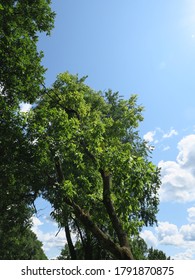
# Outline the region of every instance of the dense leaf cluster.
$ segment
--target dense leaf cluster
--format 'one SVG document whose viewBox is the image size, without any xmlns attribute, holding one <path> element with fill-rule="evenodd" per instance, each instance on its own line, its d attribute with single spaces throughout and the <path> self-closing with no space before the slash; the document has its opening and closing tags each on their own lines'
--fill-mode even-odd
<svg viewBox="0 0 195 280">
<path fill-rule="evenodd" d="M 51 10 L 49 5 L 51 1 L 47 0 L 37 0 L 33 1 L 29 0 L 2 0 L 0 7 L 0 61 L 1 65 L 0 70 L 0 85 L 2 93 L 8 103 L 12 106 L 19 101 L 23 101 L 34 102 L 35 98 L 40 94 L 40 86 L 44 80 L 43 75 L 45 70 L 41 64 L 41 58 L 43 57 L 43 53 L 37 50 L 38 32 L 45 32 L 49 33 L 53 26 L 54 13 Z"/>
</svg>

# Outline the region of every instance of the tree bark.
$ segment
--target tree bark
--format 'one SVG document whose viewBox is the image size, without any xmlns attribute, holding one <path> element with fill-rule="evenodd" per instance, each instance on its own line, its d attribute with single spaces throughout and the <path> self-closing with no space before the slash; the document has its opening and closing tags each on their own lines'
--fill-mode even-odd
<svg viewBox="0 0 195 280">
<path fill-rule="evenodd" d="M 130 260 L 133 259 L 133 258 L 130 251 L 127 247 L 122 247 L 112 241 L 110 237 L 101 230 L 92 220 L 89 214 L 85 213 L 80 207 L 80 206 L 75 203 L 68 198 L 65 198 L 65 202 L 73 208 L 76 216 L 80 221 L 88 230 L 92 232 L 92 233 L 104 247 L 106 249 L 110 252 L 118 259 L 126 260 Z"/>
<path fill-rule="evenodd" d="M 122 225 L 118 217 L 114 208 L 114 206 L 111 199 L 111 190 L 110 192 L 111 184 L 111 175 L 102 170 L 100 170 L 103 182 L 103 202 L 110 219 L 112 223 L 112 225 L 117 235 L 119 242 L 120 246 L 124 248 L 129 251 L 129 256 L 130 254 L 131 259 L 133 259 L 133 255 L 132 255 L 130 247 L 128 238 L 126 233 L 122 226 Z"/>
<path fill-rule="evenodd" d="M 68 223 L 66 226 L 65 224 L 65 232 L 67 241 L 70 254 L 72 260 L 77 260 L 77 256 L 74 245 L 73 244 L 70 231 Z"/>
</svg>

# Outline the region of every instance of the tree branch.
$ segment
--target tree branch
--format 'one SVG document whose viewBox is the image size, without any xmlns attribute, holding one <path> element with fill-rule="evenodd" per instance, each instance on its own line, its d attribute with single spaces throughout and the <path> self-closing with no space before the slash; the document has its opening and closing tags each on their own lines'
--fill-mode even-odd
<svg viewBox="0 0 195 280">
<path fill-rule="evenodd" d="M 64 196 L 64 202 L 72 208 L 77 219 L 93 234 L 102 245 L 102 246 L 115 256 L 118 259 L 122 259 L 122 260 L 126 259 L 129 260 L 133 259 L 133 257 L 129 248 L 125 243 L 121 246 L 118 246 L 120 245 L 114 243 L 109 236 L 102 231 L 94 222 L 91 218 L 89 214 L 85 213 L 85 211 L 77 204 L 71 199 L 67 196 Z M 59 183 L 63 183 L 64 179 L 64 177 L 61 165 L 59 159 L 55 158 L 55 165 Z"/>
<path fill-rule="evenodd" d="M 102 175 L 103 185 L 103 202 L 108 214 L 118 238 L 120 246 L 123 247 L 125 247 L 129 249 L 132 260 L 133 258 L 133 257 L 131 253 L 130 247 L 127 235 L 123 228 L 121 223 L 117 215 L 112 202 L 110 195 L 111 195 L 110 191 L 111 183 L 111 176 L 110 174 L 106 174 L 106 172 L 101 169 L 100 168 L 101 177 Z"/>
</svg>

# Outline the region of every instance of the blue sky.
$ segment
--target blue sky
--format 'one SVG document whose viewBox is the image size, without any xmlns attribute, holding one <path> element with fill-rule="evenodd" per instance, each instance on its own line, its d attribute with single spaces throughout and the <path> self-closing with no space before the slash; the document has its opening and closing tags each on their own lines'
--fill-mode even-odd
<svg viewBox="0 0 195 280">
<path fill-rule="evenodd" d="M 50 37 L 40 35 L 39 49 L 44 51 L 43 65 L 48 68 L 46 75 L 46 85 L 51 85 L 60 72 L 68 71 L 73 74 L 78 73 L 80 77 L 88 74 L 87 84 L 96 90 L 106 90 L 110 88 L 127 98 L 133 93 L 138 94 L 138 103 L 145 107 L 144 120 L 140 127 L 140 134 L 155 147 L 152 158 L 153 162 L 162 167 L 162 184 L 160 192 L 161 203 L 159 207 L 158 222 L 158 227 L 143 229 L 142 236 L 149 245 L 162 250 L 175 259 L 195 259 L 195 106 L 194 102 L 195 82 L 195 2 L 191 0 L 119 0 L 64 0 L 54 2 L 52 6 L 56 13 L 55 28 Z M 61 232 L 55 237 L 58 230 L 56 224 L 51 222 L 48 216 L 49 205 L 40 200 L 37 204 L 40 209 L 38 216 L 34 218 L 34 230 L 43 242 L 47 254 L 50 258 L 58 255 L 65 241 L 64 233 Z"/>
</svg>

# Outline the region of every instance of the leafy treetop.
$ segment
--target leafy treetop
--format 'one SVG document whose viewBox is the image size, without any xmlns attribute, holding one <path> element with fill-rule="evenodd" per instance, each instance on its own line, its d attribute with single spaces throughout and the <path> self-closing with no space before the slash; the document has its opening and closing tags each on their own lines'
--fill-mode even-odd
<svg viewBox="0 0 195 280">
<path fill-rule="evenodd" d="M 29 117 L 29 138 L 36 148 L 36 153 L 40 158 L 46 182 L 44 189 L 45 195 L 53 205 L 59 221 L 64 225 L 74 217 L 92 232 L 97 238 L 101 239 L 105 233 L 114 238 L 118 237 L 118 242 L 122 248 L 128 245 L 128 237 L 138 234 L 143 225 L 153 225 L 156 221 L 156 217 L 158 202 L 158 196 L 157 192 L 160 184 L 159 171 L 148 158 L 149 150 L 146 144 L 139 136 L 137 130 L 139 122 L 143 120 L 142 113 L 143 107 L 137 105 L 137 96 L 133 95 L 127 100 L 121 99 L 118 94 L 110 90 L 105 93 L 93 91 L 90 87 L 84 84 L 85 78 L 80 79 L 66 72 L 59 75 L 52 88 L 47 90 L 36 108 L 31 111 Z M 100 229 L 104 229 L 103 233 L 99 231 Z"/>
<path fill-rule="evenodd" d="M 49 35 L 54 23 L 54 14 L 51 10 L 50 6 L 51 0 L 20 0 L 16 1 L 12 0 L 2 0 L 0 6 L 0 60 L 1 64 L 0 73 L 0 82 L 1 94 L 12 107 L 22 101 L 32 103 L 40 93 L 40 84 L 42 84 L 44 80 L 43 75 L 45 70 L 41 64 L 41 58 L 43 57 L 43 53 L 37 51 L 38 32 L 45 32 Z"/>
</svg>

